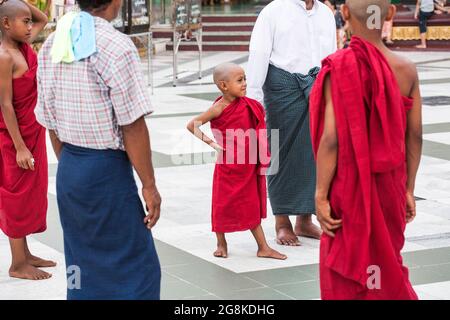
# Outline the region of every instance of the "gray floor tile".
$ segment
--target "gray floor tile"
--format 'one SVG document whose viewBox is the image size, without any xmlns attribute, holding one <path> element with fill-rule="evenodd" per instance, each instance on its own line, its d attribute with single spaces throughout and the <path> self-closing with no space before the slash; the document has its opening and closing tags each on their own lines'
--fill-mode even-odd
<svg viewBox="0 0 450 320">
<path fill-rule="evenodd" d="M 303 282 L 281 285 L 274 286 L 274 290 L 275 289 L 297 300 L 305 300 L 316 299 L 320 298 L 320 292 L 319 281 L 310 281 L 308 282 Z"/>
<path fill-rule="evenodd" d="M 281 269 L 277 269 L 262 271 L 248 273 L 242 274 L 249 278 L 264 284 L 264 285 L 271 286 L 296 282 L 310 281 L 316 278 L 310 274 L 308 274 L 295 270 L 298 268 L 285 268 Z"/>
</svg>

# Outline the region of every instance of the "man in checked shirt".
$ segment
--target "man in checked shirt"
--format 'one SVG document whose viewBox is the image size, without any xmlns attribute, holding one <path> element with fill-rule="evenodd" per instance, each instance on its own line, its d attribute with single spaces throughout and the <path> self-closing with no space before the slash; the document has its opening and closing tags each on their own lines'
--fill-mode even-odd
<svg viewBox="0 0 450 320">
<path fill-rule="evenodd" d="M 48 129 L 55 153 L 59 160 L 57 178 L 57 199 L 64 236 L 66 264 L 70 270 L 80 270 L 80 285 L 71 286 L 68 280 L 68 299 L 159 299 L 161 274 L 159 261 L 150 230 L 159 219 L 161 199 L 156 186 L 152 161 L 149 134 L 144 117 L 153 112 L 140 68 L 140 61 L 135 46 L 129 38 L 116 30 L 110 23 L 119 13 L 123 0 L 78 0 L 82 14 L 66 17 L 65 24 L 73 34 L 74 26 L 78 28 L 82 45 L 77 52 L 78 43 L 72 42 L 75 59 L 59 60 L 55 52 L 61 52 L 58 41 L 58 29 L 44 44 L 39 54 L 38 88 L 39 94 L 36 116 L 39 122 Z M 133 166 L 143 185 L 142 192 L 148 214 L 146 215 L 139 197 L 133 174 Z M 91 55 L 77 60 L 76 56 L 91 46 L 95 46 Z M 70 30 L 70 18 L 75 19 Z"/>
</svg>

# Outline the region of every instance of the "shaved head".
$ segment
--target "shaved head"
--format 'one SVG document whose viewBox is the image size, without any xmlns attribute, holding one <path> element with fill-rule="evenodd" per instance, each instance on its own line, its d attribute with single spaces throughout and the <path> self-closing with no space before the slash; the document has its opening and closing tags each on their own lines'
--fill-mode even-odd
<svg viewBox="0 0 450 320">
<path fill-rule="evenodd" d="M 19 14 L 23 13 L 27 14 L 28 13 L 32 14 L 31 13 L 27 5 L 23 2 L 19 0 L 6 0 L 1 4 L 0 5 L 0 20 L 1 20 L 6 17 L 13 19 L 14 18 Z M 3 1 L 1 0 L 0 0 L 0 4 Z"/>
<path fill-rule="evenodd" d="M 346 4 L 349 10 L 352 17 L 353 17 L 361 23 L 366 24 L 369 18 L 378 12 L 381 16 L 381 21 L 385 20 L 388 14 L 389 8 L 391 4 L 391 0 L 346 0 L 345 4 Z"/>
<path fill-rule="evenodd" d="M 238 65 L 234 63 L 225 63 L 218 65 L 214 70 L 213 75 L 214 83 L 218 86 L 220 81 L 227 81 L 229 78 L 230 74 L 234 71 L 238 70 L 242 70 L 242 68 Z"/>
</svg>

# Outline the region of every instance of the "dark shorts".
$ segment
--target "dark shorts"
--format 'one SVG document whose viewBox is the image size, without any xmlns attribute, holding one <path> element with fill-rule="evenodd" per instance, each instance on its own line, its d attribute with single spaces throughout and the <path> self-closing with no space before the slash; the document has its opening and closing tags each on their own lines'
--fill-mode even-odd
<svg viewBox="0 0 450 320">
<path fill-rule="evenodd" d="M 427 23 L 428 19 L 434 15 L 434 12 L 426 12 L 420 11 L 419 18 L 419 23 L 420 33 L 422 34 L 427 32 Z"/>
</svg>

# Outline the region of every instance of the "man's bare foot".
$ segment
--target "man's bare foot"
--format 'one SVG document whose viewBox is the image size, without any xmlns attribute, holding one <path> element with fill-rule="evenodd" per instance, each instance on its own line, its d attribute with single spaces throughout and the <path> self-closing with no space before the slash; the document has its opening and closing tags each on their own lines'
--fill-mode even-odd
<svg viewBox="0 0 450 320">
<path fill-rule="evenodd" d="M 294 232 L 291 225 L 282 225 L 284 226 L 279 226 L 276 228 L 277 236 L 277 242 L 279 245 L 292 246 L 301 246 L 301 244 Z"/>
<path fill-rule="evenodd" d="M 419 49 L 425 49 L 428 47 L 425 45 L 416 45 L 415 47 Z"/>
<path fill-rule="evenodd" d="M 27 257 L 27 263 L 31 265 L 32 266 L 39 268 L 45 268 L 54 267 L 58 264 L 56 262 L 48 260 L 45 260 L 41 258 L 31 255 Z"/>
<path fill-rule="evenodd" d="M 225 245 L 218 245 L 217 249 L 214 253 L 214 256 L 218 258 L 227 258 L 227 246 Z"/>
<path fill-rule="evenodd" d="M 282 254 L 275 250 L 269 247 L 268 247 L 265 249 L 258 250 L 257 255 L 257 257 L 263 258 L 267 258 L 281 260 L 286 260 L 287 258 L 287 256 L 283 254 Z"/>
<path fill-rule="evenodd" d="M 322 230 L 310 221 L 309 222 L 305 222 L 296 224 L 295 231 L 295 235 L 299 236 L 316 239 L 320 240 L 322 234 Z"/>
<path fill-rule="evenodd" d="M 29 280 L 43 280 L 48 279 L 52 277 L 52 274 L 43 271 L 38 269 L 35 267 L 27 263 L 15 266 L 11 266 L 9 273 L 10 277 L 15 278 Z"/>
</svg>

